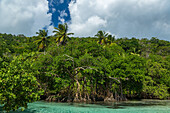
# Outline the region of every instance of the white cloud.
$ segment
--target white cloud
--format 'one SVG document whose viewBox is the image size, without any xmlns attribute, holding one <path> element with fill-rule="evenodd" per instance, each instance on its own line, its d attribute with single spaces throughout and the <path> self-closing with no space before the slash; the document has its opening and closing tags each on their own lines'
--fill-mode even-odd
<svg viewBox="0 0 170 113">
<path fill-rule="evenodd" d="M 65 23 L 65 19 L 61 17 L 58 17 L 58 19 L 63 25 Z"/>
<path fill-rule="evenodd" d="M 88 20 L 83 23 L 79 23 L 73 24 L 70 25 L 70 30 L 75 32 L 75 35 L 78 36 L 84 36 L 95 35 L 92 33 L 96 33 L 96 30 L 99 28 L 103 28 L 103 26 L 105 26 L 107 22 L 103 19 L 99 18 L 101 17 L 96 16 L 92 16 L 88 18 Z M 84 31 L 86 32 L 81 32 Z"/>
<path fill-rule="evenodd" d="M 35 34 L 38 30 L 44 28 L 42 27 L 48 26 L 51 22 L 51 14 L 47 14 L 48 10 L 48 1 L 46 0 L 0 0 L 0 32 L 4 33 L 21 34 L 21 33 L 27 36 L 30 36 L 35 35 Z"/>
<path fill-rule="evenodd" d="M 52 8 L 52 13 L 55 13 L 56 9 L 54 8 Z"/>
<path fill-rule="evenodd" d="M 59 21 L 60 19 L 61 23 L 65 23 L 65 21 L 64 17 L 67 17 L 69 15 L 64 11 L 66 10 L 60 11 L 61 10 L 57 11 L 61 14 L 60 15 L 58 18 Z"/>
<path fill-rule="evenodd" d="M 50 25 L 48 28 L 48 34 L 49 36 L 54 35 L 53 31 L 55 30 L 53 25 Z"/>
<path fill-rule="evenodd" d="M 64 9 L 63 11 L 59 11 L 61 17 L 68 16 L 66 12 L 65 11 Z"/>
<path fill-rule="evenodd" d="M 63 2 L 64 4 L 64 0 L 60 0 L 61 5 Z"/>
<path fill-rule="evenodd" d="M 69 25 L 69 30 L 70 32 L 74 32 L 76 36 L 94 36 L 94 34 L 96 34 L 98 30 L 104 30 L 112 33 L 118 36 L 123 37 L 127 36 L 128 37 L 138 37 L 136 38 L 149 37 L 147 38 L 154 36 L 168 40 L 170 40 L 170 17 L 169 13 L 170 9 L 169 4 L 170 6 L 170 1 L 168 0 L 76 0 L 76 3 L 72 2 L 69 4 L 69 8 L 71 17 L 71 21 Z"/>
</svg>

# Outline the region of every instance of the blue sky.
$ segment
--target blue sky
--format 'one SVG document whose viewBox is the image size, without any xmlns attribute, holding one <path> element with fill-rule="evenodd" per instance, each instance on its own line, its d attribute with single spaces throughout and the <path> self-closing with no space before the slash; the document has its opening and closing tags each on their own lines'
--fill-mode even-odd
<svg viewBox="0 0 170 113">
<path fill-rule="evenodd" d="M 126 37 L 131 38 L 131 37 L 142 38 L 148 38 L 155 37 L 166 40 L 170 41 L 170 14 L 169 16 L 170 8 L 170 0 L 11 0 L 0 0 L 0 32 L 3 33 L 19 34 L 23 34 L 27 36 L 31 36 L 36 35 L 35 33 L 40 29 L 44 28 L 49 30 L 49 35 L 52 35 L 53 28 L 57 27 L 58 23 L 62 23 L 67 22 L 69 26 L 69 32 L 75 33 L 75 36 L 83 37 L 94 36 L 99 30 L 103 30 L 111 34 L 116 36 L 118 38 L 122 37 Z"/>
<path fill-rule="evenodd" d="M 62 22 L 59 17 L 61 17 L 62 10 L 64 12 L 66 12 L 64 13 L 68 15 L 64 15 L 62 18 L 66 21 L 64 22 L 67 22 L 71 20 L 70 13 L 68 6 L 71 0 L 47 0 L 49 1 L 48 6 L 49 4 L 49 12 L 47 13 L 52 13 L 52 17 L 51 21 L 52 19 L 52 24 L 57 27 L 58 23 L 62 23 Z"/>
</svg>

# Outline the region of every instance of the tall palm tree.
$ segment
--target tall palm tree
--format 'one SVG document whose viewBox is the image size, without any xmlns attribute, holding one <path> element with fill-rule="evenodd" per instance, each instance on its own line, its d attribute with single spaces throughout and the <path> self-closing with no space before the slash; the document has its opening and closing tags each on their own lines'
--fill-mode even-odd
<svg viewBox="0 0 170 113">
<path fill-rule="evenodd" d="M 115 36 L 110 35 L 104 31 L 98 31 L 98 33 L 94 36 L 97 36 L 99 39 L 98 43 L 102 45 L 105 45 L 110 44 L 115 40 Z"/>
<path fill-rule="evenodd" d="M 99 39 L 98 43 L 102 45 L 106 44 L 107 43 L 107 39 L 108 33 L 107 33 L 103 31 L 98 31 L 98 33 L 94 36 L 97 36 Z"/>
<path fill-rule="evenodd" d="M 38 36 L 37 38 L 39 38 L 35 41 L 33 42 L 36 43 L 39 45 L 38 48 L 39 50 L 43 50 L 45 55 L 45 49 L 47 45 L 47 39 L 48 29 L 47 31 L 45 30 L 38 30 L 40 31 L 35 33 L 39 35 Z"/>
<path fill-rule="evenodd" d="M 69 38 L 69 35 L 74 35 L 74 33 L 67 33 L 68 31 L 68 27 L 67 23 L 63 24 L 59 24 L 57 29 L 56 27 L 53 28 L 57 30 L 53 31 L 53 33 L 57 33 L 55 34 L 56 38 L 56 42 L 58 46 L 61 45 L 65 45 Z"/>
<path fill-rule="evenodd" d="M 115 40 L 115 36 L 109 35 L 107 37 L 107 43 L 110 44 L 114 42 Z"/>
<path fill-rule="evenodd" d="M 38 30 L 40 31 L 35 33 L 37 34 L 41 37 L 47 37 L 48 31 L 49 30 L 43 30 L 45 29 L 41 30 Z"/>
</svg>

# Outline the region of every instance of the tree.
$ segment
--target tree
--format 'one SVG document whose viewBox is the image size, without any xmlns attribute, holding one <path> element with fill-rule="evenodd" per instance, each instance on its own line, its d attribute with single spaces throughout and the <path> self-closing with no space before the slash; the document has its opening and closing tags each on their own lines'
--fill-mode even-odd
<svg viewBox="0 0 170 113">
<path fill-rule="evenodd" d="M 35 41 L 33 42 L 36 43 L 39 45 L 38 48 L 39 50 L 43 50 L 45 55 L 45 49 L 47 45 L 47 37 L 48 29 L 47 31 L 43 30 L 38 30 L 40 31 L 35 33 L 38 34 L 38 39 Z"/>
<path fill-rule="evenodd" d="M 40 31 L 35 33 L 37 34 L 41 37 L 47 37 L 48 31 L 49 30 L 45 31 L 44 29 L 42 30 L 38 30 Z"/>
<path fill-rule="evenodd" d="M 131 95 L 139 97 L 142 91 L 144 78 L 145 78 L 145 62 L 144 58 L 142 58 L 136 55 L 125 55 L 123 56 L 118 56 L 113 59 L 113 62 L 116 62 L 111 64 L 111 66 L 113 71 L 111 72 L 113 73 L 112 77 L 119 77 L 121 82 L 120 86 L 121 86 L 125 95 L 125 93 L 131 96 L 133 96 Z M 120 90 L 121 94 L 122 96 L 122 92 Z"/>
<path fill-rule="evenodd" d="M 108 35 L 109 34 L 104 31 L 98 31 L 98 33 L 94 36 L 97 36 L 99 40 L 98 43 L 102 45 L 103 45 L 107 44 L 107 39 L 106 39 Z"/>
<path fill-rule="evenodd" d="M 63 24 L 59 24 L 57 29 L 56 27 L 53 28 L 57 30 L 53 31 L 53 32 L 57 34 L 55 34 L 56 38 L 56 42 L 58 46 L 61 45 L 65 45 L 69 38 L 69 35 L 74 35 L 74 33 L 67 33 L 68 31 L 68 27 L 67 23 Z"/>
<path fill-rule="evenodd" d="M 94 36 L 97 36 L 99 40 L 98 39 L 98 43 L 102 45 L 106 45 L 109 44 L 110 46 L 111 42 L 112 44 L 115 39 L 115 36 L 109 35 L 109 33 L 107 33 L 104 31 L 98 31 L 98 33 Z"/>
<path fill-rule="evenodd" d="M 146 77 L 143 90 L 144 90 L 144 93 L 153 98 L 161 98 L 159 99 L 167 98 L 169 94 L 168 93 L 168 89 L 170 85 L 170 71 L 168 70 L 170 66 L 168 61 L 164 60 L 165 59 L 158 55 L 150 55 L 149 59 L 147 60 L 146 65 L 147 70 Z"/>
<path fill-rule="evenodd" d="M 107 43 L 110 44 L 114 42 L 115 40 L 115 36 L 109 35 L 107 37 Z"/>
<path fill-rule="evenodd" d="M 39 88 L 39 84 L 36 79 L 33 75 L 33 73 L 31 70 L 31 63 L 32 63 L 29 59 L 30 56 L 31 58 L 33 54 L 31 52 L 29 55 L 25 54 L 26 55 L 21 55 L 17 57 L 13 57 L 15 58 L 7 65 L 9 66 L 2 66 L 5 68 L 1 68 L 0 73 L 0 104 L 2 104 L 4 109 L 5 110 L 9 112 L 11 110 L 15 111 L 16 110 L 20 107 L 24 107 L 27 108 L 27 103 L 33 102 L 38 100 L 39 99 L 41 94 L 42 94 L 42 90 Z"/>
</svg>

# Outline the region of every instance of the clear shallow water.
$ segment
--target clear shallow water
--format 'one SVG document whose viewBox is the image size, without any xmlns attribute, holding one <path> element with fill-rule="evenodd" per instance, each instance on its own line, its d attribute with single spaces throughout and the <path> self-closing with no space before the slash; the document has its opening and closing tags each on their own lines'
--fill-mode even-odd
<svg viewBox="0 0 170 113">
<path fill-rule="evenodd" d="M 22 112 L 19 110 L 15 112 L 9 112 L 12 113 L 170 113 L 170 100 L 161 100 L 163 101 L 155 100 L 144 100 L 142 101 L 133 101 L 119 102 L 105 103 L 101 103 L 103 102 L 93 104 L 73 103 L 57 103 L 39 102 L 31 103 L 28 105 L 28 109 Z M 0 113 L 2 113 L 2 111 L 0 111 Z"/>
</svg>

